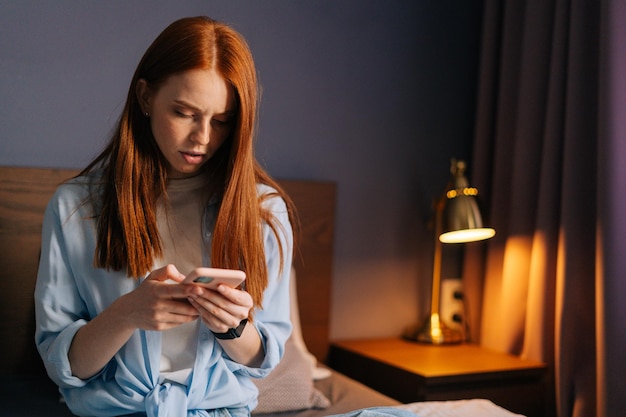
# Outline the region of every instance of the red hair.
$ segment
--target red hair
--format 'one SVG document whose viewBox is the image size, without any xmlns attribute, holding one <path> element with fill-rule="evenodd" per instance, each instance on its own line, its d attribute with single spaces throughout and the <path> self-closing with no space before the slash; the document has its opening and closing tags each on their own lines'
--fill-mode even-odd
<svg viewBox="0 0 626 417">
<path fill-rule="evenodd" d="M 166 198 L 167 175 L 165 162 L 152 135 L 148 119 L 143 116 L 136 92 L 138 82 L 143 78 L 155 92 L 170 75 L 193 69 L 214 69 L 232 86 L 237 102 L 237 112 L 235 126 L 230 136 L 205 165 L 211 173 L 209 186 L 219 200 L 219 209 L 213 233 L 211 260 L 214 267 L 243 269 L 247 273 L 246 289 L 251 295 L 256 305 L 261 306 L 263 292 L 268 281 L 261 225 L 267 221 L 278 241 L 282 268 L 284 256 L 278 226 L 271 214 L 261 208 L 261 200 L 257 192 L 257 182 L 272 186 L 287 204 L 290 219 L 293 220 L 294 208 L 289 198 L 259 165 L 254 156 L 254 143 L 257 121 L 258 99 L 258 83 L 253 59 L 247 44 L 241 35 L 228 26 L 206 17 L 195 17 L 176 20 L 160 34 L 146 51 L 133 76 L 125 105 L 117 127 L 107 147 L 81 174 L 85 174 L 100 166 L 104 170 L 97 207 L 98 237 L 95 260 L 96 267 L 118 270 L 125 269 L 130 277 L 144 276 L 152 268 L 154 259 L 163 253 L 156 221 L 156 206 L 160 199 Z"/>
</svg>

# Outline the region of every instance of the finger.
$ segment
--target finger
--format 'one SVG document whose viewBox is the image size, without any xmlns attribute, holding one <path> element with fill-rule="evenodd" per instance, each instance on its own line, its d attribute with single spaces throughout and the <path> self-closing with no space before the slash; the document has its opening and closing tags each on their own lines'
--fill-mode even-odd
<svg viewBox="0 0 626 417">
<path fill-rule="evenodd" d="M 199 313 L 197 309 L 186 299 L 182 300 L 171 301 L 165 305 L 163 310 L 170 314 L 181 316 L 198 317 Z"/>
<path fill-rule="evenodd" d="M 166 322 L 170 321 L 174 318 L 173 322 L 183 322 L 195 319 L 199 316 L 198 310 L 186 299 L 182 300 L 174 300 L 166 301 L 161 303 L 158 315 L 160 316 L 160 320 Z"/>
<path fill-rule="evenodd" d="M 197 314 L 194 316 L 186 315 L 182 315 L 170 313 L 165 315 L 158 320 L 153 321 L 154 324 L 151 326 L 151 330 L 160 330 L 158 331 L 167 330 L 179 326 L 186 323 L 192 322 L 199 317 Z"/>
<path fill-rule="evenodd" d="M 217 333 L 223 333 L 236 326 L 241 322 L 236 319 L 225 311 L 214 311 L 210 309 L 208 310 L 197 301 L 192 300 L 191 303 L 201 312 L 200 316 L 204 323 L 213 331 Z"/>
<path fill-rule="evenodd" d="M 250 294 L 242 290 L 233 288 L 226 285 L 219 285 L 217 288 L 217 292 L 222 295 L 223 299 L 227 300 L 231 303 L 235 305 L 240 306 L 251 308 L 253 304 Z"/>
<path fill-rule="evenodd" d="M 231 300 L 223 296 L 220 292 L 213 290 L 204 290 L 201 295 L 193 294 L 189 297 L 203 307 L 209 314 L 220 315 L 220 311 L 222 310 L 229 314 L 233 315 L 237 310 L 239 306 L 231 301 Z"/>
<path fill-rule="evenodd" d="M 198 318 L 199 314 L 198 310 L 194 307 L 186 300 L 161 300 L 156 303 L 151 303 L 140 308 L 130 312 L 132 319 L 136 324 L 138 328 L 149 330 L 163 330 L 173 326 L 192 321 Z"/>
<path fill-rule="evenodd" d="M 178 271 L 176 267 L 172 264 L 169 264 L 161 268 L 155 270 L 150 273 L 147 279 L 152 280 L 161 281 L 172 280 L 177 282 L 181 282 L 184 278 L 184 275 Z"/>
<path fill-rule="evenodd" d="M 214 296 L 209 299 L 215 306 L 225 311 L 232 316 L 239 320 L 248 317 L 250 311 L 253 306 L 253 301 L 249 293 L 241 290 L 231 288 L 225 285 L 220 285 Z"/>
<path fill-rule="evenodd" d="M 160 299 L 184 299 L 194 294 L 201 295 L 202 291 L 200 287 L 188 285 L 179 284 L 171 282 L 162 282 L 160 278 L 163 271 L 159 270 L 155 270 L 152 275 L 154 277 L 149 277 L 141 284 L 150 288 L 150 292 L 156 297 Z"/>
<path fill-rule="evenodd" d="M 163 283 L 157 283 L 155 290 L 157 297 L 164 299 L 185 299 L 195 294 L 196 292 L 191 286 L 179 284 Z"/>
<path fill-rule="evenodd" d="M 216 299 L 219 300 L 217 297 L 210 299 L 199 297 L 190 297 L 189 301 L 193 307 L 197 309 L 202 317 L 208 325 L 218 326 L 221 328 L 225 326 L 226 329 L 237 326 L 242 319 L 248 317 L 249 309 L 227 302 L 221 304 L 215 303 Z"/>
</svg>

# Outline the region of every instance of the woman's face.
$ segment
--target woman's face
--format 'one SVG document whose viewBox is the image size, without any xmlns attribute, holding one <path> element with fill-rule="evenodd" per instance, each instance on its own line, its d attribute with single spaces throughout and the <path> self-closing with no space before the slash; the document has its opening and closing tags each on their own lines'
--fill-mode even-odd
<svg viewBox="0 0 626 417">
<path fill-rule="evenodd" d="M 233 91 L 229 84 L 214 70 L 191 70 L 170 76 L 157 90 L 151 90 L 145 80 L 140 80 L 137 85 L 137 94 L 144 113 L 148 112 L 150 119 L 152 132 L 158 146 L 168 163 L 168 177 L 173 178 L 183 178 L 195 175 L 229 136 L 234 126 L 236 114 L 236 104 Z"/>
</svg>

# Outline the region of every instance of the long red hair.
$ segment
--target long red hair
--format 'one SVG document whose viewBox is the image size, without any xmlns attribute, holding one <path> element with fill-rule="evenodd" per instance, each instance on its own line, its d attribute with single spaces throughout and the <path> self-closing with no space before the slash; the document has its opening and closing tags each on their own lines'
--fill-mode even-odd
<svg viewBox="0 0 626 417">
<path fill-rule="evenodd" d="M 115 270 L 125 269 L 130 277 L 144 276 L 152 268 L 154 260 L 163 253 L 156 221 L 156 207 L 158 202 L 166 197 L 167 174 L 165 162 L 152 135 L 149 120 L 142 113 L 136 91 L 138 81 L 143 78 L 155 92 L 171 74 L 193 69 L 215 69 L 233 88 L 237 102 L 237 113 L 235 126 L 230 136 L 206 165 L 205 169 L 209 170 L 211 184 L 206 184 L 218 199 L 219 209 L 213 232 L 211 259 L 214 267 L 243 269 L 247 273 L 246 289 L 259 307 L 262 303 L 262 294 L 267 285 L 268 278 L 261 227 L 263 222 L 268 223 L 278 239 L 282 269 L 284 255 L 279 234 L 286 232 L 279 229 L 271 214 L 261 208 L 261 200 L 257 192 L 257 182 L 272 186 L 287 204 L 290 220 L 294 220 L 294 208 L 289 198 L 259 165 L 254 156 L 254 143 L 257 121 L 258 99 L 258 81 L 253 59 L 247 44 L 241 35 L 228 26 L 206 17 L 195 17 L 176 20 L 160 34 L 144 54 L 133 76 L 125 105 L 116 129 L 107 147 L 81 174 L 86 174 L 96 169 L 104 169 L 96 204 L 98 231 L 95 266 Z"/>
</svg>

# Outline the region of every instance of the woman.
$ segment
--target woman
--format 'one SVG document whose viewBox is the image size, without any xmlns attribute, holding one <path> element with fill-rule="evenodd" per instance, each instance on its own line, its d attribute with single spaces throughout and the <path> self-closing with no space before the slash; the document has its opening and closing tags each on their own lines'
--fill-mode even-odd
<svg viewBox="0 0 626 417">
<path fill-rule="evenodd" d="M 105 416 L 129 415 L 248 415 L 256 405 L 257 391 L 250 379 L 265 376 L 278 364 L 291 329 L 289 320 L 288 277 L 292 256 L 291 202 L 277 185 L 257 164 L 252 150 L 257 111 L 257 81 L 253 60 L 243 37 L 227 26 L 204 17 L 177 20 L 162 32 L 145 53 L 133 77 L 118 126 L 105 150 L 77 177 L 59 187 L 45 212 L 42 247 L 36 290 L 36 344 L 48 371 L 74 414 Z M 241 269 L 246 273 L 245 290 L 221 285 L 215 291 L 179 282 L 197 266 Z"/>
</svg>

